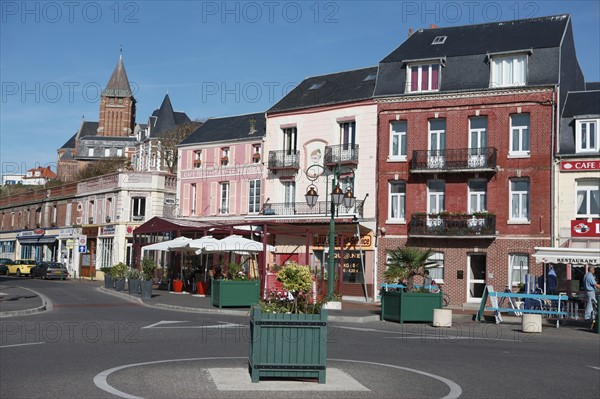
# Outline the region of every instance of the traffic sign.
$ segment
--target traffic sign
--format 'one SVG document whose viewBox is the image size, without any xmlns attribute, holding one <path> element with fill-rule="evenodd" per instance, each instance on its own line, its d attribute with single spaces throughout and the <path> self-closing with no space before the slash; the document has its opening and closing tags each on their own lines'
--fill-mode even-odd
<svg viewBox="0 0 600 399">
<path fill-rule="evenodd" d="M 78 248 L 78 252 L 81 253 L 86 253 L 87 251 L 86 245 L 79 245 Z"/>
<path fill-rule="evenodd" d="M 87 236 L 85 235 L 80 235 L 78 238 L 78 245 L 81 246 L 86 246 L 87 242 Z"/>
</svg>

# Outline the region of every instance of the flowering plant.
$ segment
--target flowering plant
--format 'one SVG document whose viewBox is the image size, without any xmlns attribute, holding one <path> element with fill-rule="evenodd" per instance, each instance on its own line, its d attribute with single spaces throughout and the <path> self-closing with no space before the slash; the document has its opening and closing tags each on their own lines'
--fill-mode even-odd
<svg viewBox="0 0 600 399">
<path fill-rule="evenodd" d="M 316 302 L 312 300 L 313 289 L 313 280 L 310 267 L 291 262 L 281 268 L 277 275 L 278 280 L 281 282 L 284 292 L 272 292 L 268 293 L 266 298 L 261 303 L 261 308 L 263 312 L 279 313 L 320 313 L 323 302 Z"/>
</svg>

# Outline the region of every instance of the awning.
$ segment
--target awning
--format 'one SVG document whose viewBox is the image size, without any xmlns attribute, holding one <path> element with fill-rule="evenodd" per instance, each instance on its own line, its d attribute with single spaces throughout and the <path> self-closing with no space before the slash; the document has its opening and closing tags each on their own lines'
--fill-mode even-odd
<svg viewBox="0 0 600 399">
<path fill-rule="evenodd" d="M 45 237 L 18 237 L 19 243 L 22 245 L 43 245 L 54 244 L 57 240 L 57 238 L 53 236 L 54 237 L 49 237 L 43 236 Z"/>
<path fill-rule="evenodd" d="M 560 263 L 576 265 L 600 265 L 600 250 L 595 248 L 543 247 L 536 247 L 535 250 L 534 257 L 538 263 Z"/>
</svg>

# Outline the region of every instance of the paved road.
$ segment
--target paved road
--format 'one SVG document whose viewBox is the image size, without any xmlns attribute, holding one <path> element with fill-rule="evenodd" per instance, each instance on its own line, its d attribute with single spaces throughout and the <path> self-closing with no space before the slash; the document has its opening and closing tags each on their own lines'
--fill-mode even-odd
<svg viewBox="0 0 600 399">
<path fill-rule="evenodd" d="M 251 391 L 251 384 L 235 388 L 246 378 L 243 371 L 247 366 L 248 338 L 247 317 L 215 314 L 193 314 L 146 307 L 102 292 L 87 282 L 1 279 L 0 290 L 7 284 L 28 288 L 45 295 L 51 302 L 50 311 L 0 320 L 0 398 L 60 397 L 64 398 L 133 396 L 142 397 L 176 397 L 289 398 L 322 397 L 341 398 L 386 397 L 391 398 L 440 397 L 487 398 L 557 398 L 561 397 L 600 398 L 600 336 L 578 328 L 545 328 L 542 335 L 520 334 L 518 326 L 475 323 L 465 318 L 451 329 L 441 330 L 418 324 L 401 325 L 396 323 L 376 322 L 364 324 L 332 324 L 329 331 L 328 362 L 331 378 L 332 386 L 338 376 L 348 391 L 309 391 L 319 384 L 290 382 L 285 393 L 274 391 Z M 220 380 L 232 376 L 237 369 L 243 375 L 227 385 L 240 390 L 233 391 L 218 390 Z"/>
</svg>

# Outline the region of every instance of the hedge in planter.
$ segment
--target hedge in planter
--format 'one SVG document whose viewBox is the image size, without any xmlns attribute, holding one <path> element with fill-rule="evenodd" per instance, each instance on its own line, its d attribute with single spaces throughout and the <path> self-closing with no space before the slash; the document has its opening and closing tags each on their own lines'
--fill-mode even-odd
<svg viewBox="0 0 600 399">
<path fill-rule="evenodd" d="M 119 262 L 111 268 L 111 272 L 112 276 L 115 281 L 115 289 L 118 291 L 125 291 L 125 278 L 127 270 L 127 266 L 123 262 Z"/>
<path fill-rule="evenodd" d="M 211 279 L 211 298 L 213 306 L 221 308 L 224 307 L 249 307 L 259 303 L 260 291 L 260 280 L 237 280 Z"/>
<path fill-rule="evenodd" d="M 141 278 L 142 276 L 141 287 L 141 299 L 150 299 L 152 296 L 152 290 L 153 280 L 154 274 L 156 267 L 152 258 L 144 257 L 141 262 L 142 271 Z"/>
<path fill-rule="evenodd" d="M 114 287 L 114 280 L 111 273 L 111 267 L 101 267 L 101 271 L 103 272 L 104 276 L 104 288 L 109 289 L 115 288 Z"/>
<path fill-rule="evenodd" d="M 266 301 L 252 308 L 250 320 L 250 336 L 249 369 L 253 383 L 258 383 L 264 377 L 301 378 L 317 378 L 320 384 L 324 384 L 326 380 L 327 324 L 327 311 L 322 308 L 322 303 L 311 303 L 312 293 L 312 278 L 308 266 L 291 264 L 278 273 L 278 279 L 282 282 L 282 286 L 291 296 L 271 293 Z"/>
<path fill-rule="evenodd" d="M 127 273 L 128 286 L 128 290 L 130 295 L 136 295 L 139 293 L 140 289 L 140 272 L 136 269 L 129 269 Z"/>
</svg>

